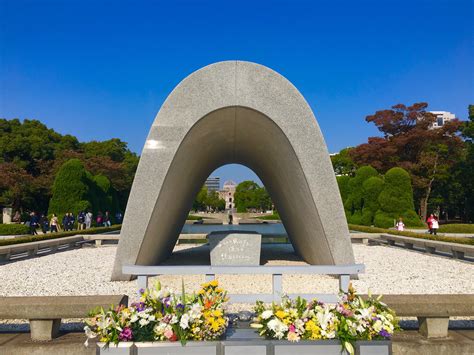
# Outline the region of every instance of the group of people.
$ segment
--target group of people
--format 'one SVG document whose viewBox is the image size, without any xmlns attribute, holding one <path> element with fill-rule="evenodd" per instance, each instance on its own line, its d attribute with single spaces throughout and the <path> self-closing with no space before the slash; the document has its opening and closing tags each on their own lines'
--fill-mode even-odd
<svg viewBox="0 0 474 355">
<path fill-rule="evenodd" d="M 439 228 L 439 220 L 436 214 L 430 214 L 430 216 L 426 219 L 426 223 L 428 227 L 428 232 L 431 234 L 437 235 L 437 232 Z M 397 223 L 395 224 L 395 228 L 399 231 L 404 231 L 405 225 L 402 218 L 400 217 Z"/>
<path fill-rule="evenodd" d="M 39 215 L 35 212 L 29 213 L 29 219 L 24 223 L 30 227 L 30 234 L 37 235 L 40 228 L 44 235 L 49 232 L 53 233 L 61 231 L 71 231 L 76 229 L 81 230 L 88 229 L 92 227 L 95 220 L 95 226 L 100 227 L 110 227 L 112 224 L 112 219 L 108 210 L 104 214 L 99 211 L 95 219 L 91 211 L 82 211 L 78 213 L 77 217 L 71 212 L 66 213 L 60 222 L 57 215 L 53 214 L 50 219 L 44 214 Z M 123 216 L 121 212 L 117 212 L 115 215 L 115 223 L 121 223 Z M 13 223 L 21 223 L 21 219 L 18 211 L 13 218 Z"/>
</svg>

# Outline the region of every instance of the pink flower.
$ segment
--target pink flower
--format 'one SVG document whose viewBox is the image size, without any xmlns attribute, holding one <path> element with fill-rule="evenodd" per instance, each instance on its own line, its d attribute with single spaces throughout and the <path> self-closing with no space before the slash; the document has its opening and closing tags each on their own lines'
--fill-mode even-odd
<svg viewBox="0 0 474 355">
<path fill-rule="evenodd" d="M 166 331 L 165 329 L 164 335 L 166 338 L 170 340 L 173 336 L 174 334 L 172 329 L 167 329 Z"/>
<path fill-rule="evenodd" d="M 289 331 L 291 332 L 295 332 L 296 329 L 294 325 L 292 323 L 289 327 Z"/>
</svg>

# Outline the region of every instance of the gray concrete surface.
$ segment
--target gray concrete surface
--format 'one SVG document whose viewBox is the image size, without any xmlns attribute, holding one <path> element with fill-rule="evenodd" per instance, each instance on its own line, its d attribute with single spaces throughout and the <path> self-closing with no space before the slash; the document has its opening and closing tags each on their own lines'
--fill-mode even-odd
<svg viewBox="0 0 474 355">
<path fill-rule="evenodd" d="M 112 280 L 129 280 L 130 276 L 122 274 L 122 264 L 154 265 L 164 261 L 171 253 L 195 196 L 208 175 L 219 166 L 235 162 L 249 167 L 260 177 L 273 199 L 296 251 L 310 264 L 353 264 L 354 258 L 342 204 L 326 145 L 312 110 L 297 89 L 285 78 L 269 68 L 251 62 L 229 61 L 210 65 L 195 72 L 182 81 L 167 98 L 154 121 L 143 149 L 124 218 L 118 250 L 112 275 Z"/>
</svg>

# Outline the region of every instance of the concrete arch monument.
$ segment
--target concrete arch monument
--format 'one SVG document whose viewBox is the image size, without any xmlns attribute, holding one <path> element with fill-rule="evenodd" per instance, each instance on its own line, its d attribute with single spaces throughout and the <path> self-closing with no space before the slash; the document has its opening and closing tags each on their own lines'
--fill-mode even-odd
<svg viewBox="0 0 474 355">
<path fill-rule="evenodd" d="M 122 274 L 122 264 L 158 265 L 171 254 L 194 198 L 207 177 L 215 168 L 230 163 L 238 163 L 251 168 L 262 180 L 276 205 L 295 250 L 310 264 L 350 264 L 355 262 L 342 204 L 326 145 L 312 110 L 297 89 L 285 78 L 269 68 L 251 62 L 227 61 L 207 66 L 189 75 L 171 92 L 155 118 L 144 147 L 126 210 L 112 276 L 112 280 L 129 280 L 130 276 Z"/>
</svg>

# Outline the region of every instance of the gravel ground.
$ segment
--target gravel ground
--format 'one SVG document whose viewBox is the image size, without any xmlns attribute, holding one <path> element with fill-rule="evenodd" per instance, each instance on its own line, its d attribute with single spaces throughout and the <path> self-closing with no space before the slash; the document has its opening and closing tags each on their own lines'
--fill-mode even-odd
<svg viewBox="0 0 474 355">
<path fill-rule="evenodd" d="M 81 295 L 112 294 L 128 294 L 132 300 L 137 298 L 137 291 L 136 281 L 124 282 L 111 282 L 110 277 L 117 246 L 107 246 L 102 248 L 88 247 L 0 265 L 0 296 Z M 352 282 L 359 293 L 367 293 L 369 289 L 376 294 L 462 294 L 474 293 L 474 264 L 387 246 L 368 246 L 360 244 L 353 244 L 356 262 L 366 264 L 366 272 L 360 275 L 360 279 Z M 329 276 L 289 275 L 283 277 L 283 288 L 286 293 L 336 293 L 338 286 L 338 280 Z M 235 276 L 227 275 L 218 278 L 222 285 L 231 293 L 271 293 L 271 275 L 247 275 Z M 290 245 L 274 245 L 262 245 L 262 261 L 269 265 L 291 265 L 306 264 L 294 254 Z M 206 246 L 186 245 L 178 245 L 167 264 L 182 264 L 187 263 L 198 264 L 209 263 L 209 252 Z M 180 290 L 182 278 L 188 291 L 196 290 L 204 280 L 204 275 L 162 276 L 159 281 L 175 290 Z M 250 307 L 234 305 L 230 310 L 234 311 Z"/>
</svg>

